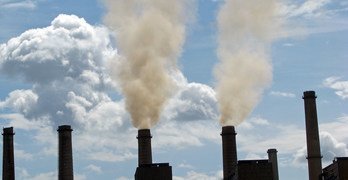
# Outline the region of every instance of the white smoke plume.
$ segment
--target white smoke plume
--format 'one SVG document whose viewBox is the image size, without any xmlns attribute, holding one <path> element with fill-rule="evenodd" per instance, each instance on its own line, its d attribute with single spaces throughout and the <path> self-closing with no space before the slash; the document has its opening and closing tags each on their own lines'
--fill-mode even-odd
<svg viewBox="0 0 348 180">
<path fill-rule="evenodd" d="M 117 47 L 121 56 L 121 62 L 115 60 L 111 67 L 111 71 L 115 80 L 117 80 L 126 99 L 126 108 L 130 114 L 134 127 L 142 129 L 149 128 L 155 124 L 159 119 L 160 114 L 166 101 L 170 96 L 175 86 L 170 76 L 170 71 L 176 69 L 176 60 L 181 52 L 185 37 L 185 26 L 186 10 L 193 1 L 181 0 L 170 1 L 156 0 L 105 0 L 108 11 L 105 18 L 106 24 L 115 31 Z"/>
<path fill-rule="evenodd" d="M 256 0 L 225 0 L 218 14 L 218 47 L 217 51 L 220 62 L 215 69 L 215 75 L 217 80 L 216 91 L 221 115 L 220 120 L 222 126 L 233 125 L 237 125 L 243 121 L 249 114 L 259 100 L 263 91 L 270 83 L 272 79 L 272 67 L 269 52 L 270 44 L 275 38 L 275 33 L 279 26 L 277 15 L 277 0 L 266 0 L 262 1 Z"/>
</svg>

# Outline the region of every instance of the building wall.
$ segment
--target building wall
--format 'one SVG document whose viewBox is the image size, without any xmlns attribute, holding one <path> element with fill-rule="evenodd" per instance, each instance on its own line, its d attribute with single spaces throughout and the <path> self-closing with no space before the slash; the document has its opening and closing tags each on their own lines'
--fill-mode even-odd
<svg viewBox="0 0 348 180">
<path fill-rule="evenodd" d="M 167 163 L 160 163 L 156 164 L 149 164 L 141 165 L 138 167 L 137 167 L 135 175 L 135 180 L 172 180 L 172 167 Z"/>
<path fill-rule="evenodd" d="M 241 180 L 273 180 L 273 176 L 272 163 L 268 162 L 268 160 L 241 160 L 239 161 L 238 162 L 238 179 Z"/>
<path fill-rule="evenodd" d="M 348 157 L 337 157 L 333 162 L 333 163 L 323 169 L 323 174 L 324 180 L 348 180 Z"/>
</svg>

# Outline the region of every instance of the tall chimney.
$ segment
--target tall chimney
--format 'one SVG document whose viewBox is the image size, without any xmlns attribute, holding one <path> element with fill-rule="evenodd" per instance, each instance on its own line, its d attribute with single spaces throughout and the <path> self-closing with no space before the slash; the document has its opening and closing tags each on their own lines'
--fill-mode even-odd
<svg viewBox="0 0 348 180">
<path fill-rule="evenodd" d="M 268 152 L 268 161 L 272 163 L 273 179 L 274 180 L 279 180 L 278 168 L 277 157 L 277 150 L 275 149 L 268 149 L 267 154 Z"/>
<path fill-rule="evenodd" d="M 236 134 L 234 126 L 225 126 L 223 127 L 222 128 L 222 134 L 221 132 L 222 140 L 223 160 L 223 174 L 224 180 L 237 180 L 238 178 L 237 165 L 237 158 L 236 139 Z"/>
<path fill-rule="evenodd" d="M 152 135 L 151 137 L 150 129 L 142 129 L 138 130 L 138 137 L 137 135 L 138 143 L 138 166 L 146 164 L 152 164 L 152 154 L 151 145 L 151 141 Z"/>
<path fill-rule="evenodd" d="M 72 147 L 72 143 L 71 132 L 73 131 L 69 125 L 61 125 L 63 126 L 59 126 L 58 131 L 57 129 L 59 136 L 59 142 L 58 147 L 59 151 L 58 164 L 59 167 L 58 172 L 58 180 L 73 180 L 73 164 Z"/>
<path fill-rule="evenodd" d="M 14 180 L 15 178 L 14 158 L 14 154 L 13 137 L 14 136 L 13 127 L 9 127 L 7 128 L 3 128 L 3 134 L 2 132 L 3 138 L 3 170 L 2 172 L 3 178 L 1 179 L 6 180 Z"/>
<path fill-rule="evenodd" d="M 305 91 L 303 94 L 305 113 L 306 128 L 307 150 L 308 169 L 309 173 L 309 180 L 318 180 L 322 172 L 322 167 L 321 158 L 322 158 L 320 150 L 320 144 L 318 126 L 317 112 L 316 105 L 316 96 L 314 91 Z"/>
</svg>

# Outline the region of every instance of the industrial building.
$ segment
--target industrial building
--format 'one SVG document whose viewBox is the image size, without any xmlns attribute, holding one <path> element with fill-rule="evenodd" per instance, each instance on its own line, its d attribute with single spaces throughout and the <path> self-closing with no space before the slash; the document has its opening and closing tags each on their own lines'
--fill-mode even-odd
<svg viewBox="0 0 348 180">
<path fill-rule="evenodd" d="M 239 173 L 238 179 L 241 180 L 255 180 L 253 179 L 262 180 L 279 180 L 278 174 L 277 151 L 276 149 L 270 149 L 267 151 L 269 159 L 251 160 L 239 160 L 238 163 L 238 175 Z"/>
<path fill-rule="evenodd" d="M 241 180 L 274 180 L 273 177 L 272 163 L 267 160 L 239 160 L 238 163 L 238 172 L 239 174 L 238 179 Z"/>
<path fill-rule="evenodd" d="M 322 178 L 322 179 L 327 180 L 344 180 L 348 179 L 348 157 L 337 157 L 332 161 L 334 162 L 323 169 Z"/>
</svg>

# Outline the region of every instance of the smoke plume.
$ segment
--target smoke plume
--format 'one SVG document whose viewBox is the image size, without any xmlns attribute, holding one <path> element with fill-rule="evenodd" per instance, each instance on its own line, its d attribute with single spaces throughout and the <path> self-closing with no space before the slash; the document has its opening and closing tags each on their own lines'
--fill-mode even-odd
<svg viewBox="0 0 348 180">
<path fill-rule="evenodd" d="M 111 68 L 114 77 L 119 83 L 126 100 L 126 107 L 131 116 L 134 126 L 140 129 L 149 128 L 159 120 L 160 113 L 163 108 L 165 102 L 172 93 L 174 86 L 173 82 L 169 75 L 170 71 L 176 68 L 176 60 L 181 51 L 185 35 L 185 10 L 190 1 L 184 0 L 167 1 L 159 0 L 105 0 L 108 11 L 105 20 L 109 27 L 115 31 L 117 47 L 121 56 L 121 62 L 114 62 Z"/>
<path fill-rule="evenodd" d="M 217 97 L 221 114 L 221 122 L 222 126 L 233 125 L 237 125 L 242 122 L 258 102 L 263 91 L 270 83 L 272 78 L 272 68 L 269 55 L 269 49 L 272 41 L 275 37 L 275 32 L 278 27 L 278 21 L 276 17 L 276 0 L 225 0 L 218 14 L 218 47 L 217 51 L 220 61 L 215 70 L 215 74 L 217 81 L 216 89 L 217 93 Z"/>
</svg>

